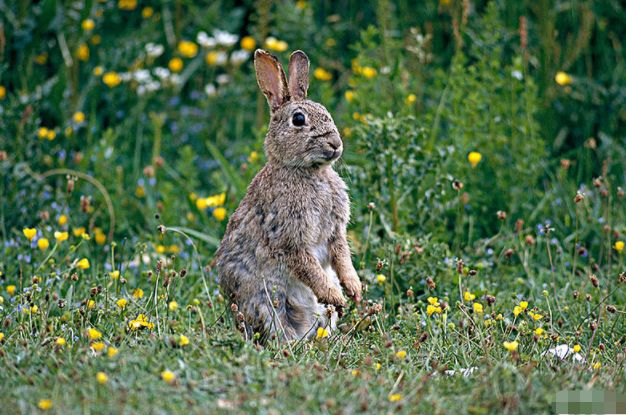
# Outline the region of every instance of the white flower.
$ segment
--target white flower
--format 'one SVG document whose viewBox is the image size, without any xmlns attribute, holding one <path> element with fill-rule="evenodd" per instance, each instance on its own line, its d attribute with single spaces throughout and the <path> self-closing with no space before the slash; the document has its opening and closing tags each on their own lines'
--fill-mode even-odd
<svg viewBox="0 0 626 415">
<path fill-rule="evenodd" d="M 245 50 L 237 50 L 232 53 L 230 58 L 231 62 L 231 64 L 235 65 L 239 65 L 247 60 L 250 54 Z"/>
<path fill-rule="evenodd" d="M 120 73 L 119 72 L 120 79 L 125 82 L 127 82 L 131 80 L 132 78 L 132 73 L 124 72 Z"/>
<path fill-rule="evenodd" d="M 149 57 L 154 58 L 158 57 L 162 55 L 164 51 L 164 46 L 159 44 L 149 43 L 145 45 L 145 49 Z"/>
<path fill-rule="evenodd" d="M 217 95 L 217 90 L 215 86 L 212 84 L 210 83 L 206 85 L 204 89 L 206 94 L 210 97 L 213 96 Z"/>
<path fill-rule="evenodd" d="M 223 85 L 229 82 L 230 81 L 230 77 L 226 74 L 221 74 L 216 77 L 216 81 L 219 85 Z"/>
<path fill-rule="evenodd" d="M 217 43 L 218 44 L 223 45 L 229 47 L 235 44 L 238 40 L 238 36 L 218 29 L 217 29 L 215 30 L 214 30 L 213 34 Z"/>
<path fill-rule="evenodd" d="M 513 70 L 511 74 L 513 77 L 519 80 L 521 80 L 523 79 L 523 75 L 521 71 L 517 70 Z"/>
<path fill-rule="evenodd" d="M 216 46 L 217 44 L 215 38 L 211 37 L 208 36 L 206 32 L 202 31 L 197 34 L 196 40 L 198 44 L 205 48 L 212 48 Z"/>
<path fill-rule="evenodd" d="M 169 80 L 170 81 L 172 85 L 179 85 L 182 81 L 180 75 L 176 74 L 172 74 Z"/>
<path fill-rule="evenodd" d="M 170 74 L 170 73 L 169 69 L 162 67 L 158 67 L 154 69 L 154 72 L 157 77 L 162 80 L 169 78 Z"/>
<path fill-rule="evenodd" d="M 227 63 L 228 59 L 228 57 L 227 53 L 223 51 L 218 51 L 220 52 L 217 52 L 216 62 L 214 63 L 218 66 L 221 66 Z"/>
<path fill-rule="evenodd" d="M 151 81 L 151 77 L 149 71 L 145 69 L 141 69 L 137 70 L 132 73 L 133 77 L 134 80 L 140 83 L 144 83 L 150 81 Z"/>
</svg>

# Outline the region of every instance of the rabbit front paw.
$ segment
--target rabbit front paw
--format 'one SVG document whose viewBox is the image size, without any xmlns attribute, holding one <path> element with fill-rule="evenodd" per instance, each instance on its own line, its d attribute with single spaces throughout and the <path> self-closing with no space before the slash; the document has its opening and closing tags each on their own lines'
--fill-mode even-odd
<svg viewBox="0 0 626 415">
<path fill-rule="evenodd" d="M 318 295 L 318 301 L 322 303 L 336 305 L 334 306 L 345 307 L 347 303 L 340 289 L 334 286 L 329 286 L 331 287 L 326 287 L 321 289 L 321 291 Z"/>
<path fill-rule="evenodd" d="M 361 281 L 360 281 L 358 276 L 355 271 L 348 276 L 350 277 L 343 279 L 343 285 L 348 296 L 358 303 L 361 301 L 362 285 Z"/>
</svg>

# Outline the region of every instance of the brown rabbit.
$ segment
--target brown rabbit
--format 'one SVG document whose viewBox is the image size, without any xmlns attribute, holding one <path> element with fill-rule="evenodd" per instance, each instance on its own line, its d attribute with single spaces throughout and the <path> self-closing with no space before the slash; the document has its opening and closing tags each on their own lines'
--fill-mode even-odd
<svg viewBox="0 0 626 415">
<path fill-rule="evenodd" d="M 290 57 L 288 83 L 283 69 L 276 57 L 262 50 L 256 50 L 254 62 L 258 83 L 270 106 L 271 116 L 268 132 L 264 143 L 267 163 L 252 181 L 245 196 L 231 218 L 216 256 L 216 261 L 220 284 L 224 292 L 244 315 L 247 335 L 258 333 L 263 341 L 271 336 L 287 340 L 298 339 L 316 332 L 318 327 L 334 327 L 336 316 L 326 305 L 345 306 L 346 301 L 342 293 L 342 285 L 347 295 L 360 302 L 362 286 L 351 260 L 351 254 L 346 238 L 346 226 L 349 220 L 349 200 L 344 182 L 331 166 L 342 154 L 342 141 L 331 116 L 323 106 L 306 99 L 309 80 L 309 59 L 302 51 L 296 51 Z"/>
</svg>

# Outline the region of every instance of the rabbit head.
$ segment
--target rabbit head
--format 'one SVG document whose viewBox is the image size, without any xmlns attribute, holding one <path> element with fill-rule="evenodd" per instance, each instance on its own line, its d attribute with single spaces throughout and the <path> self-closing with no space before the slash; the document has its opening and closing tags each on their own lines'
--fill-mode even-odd
<svg viewBox="0 0 626 415">
<path fill-rule="evenodd" d="M 296 51 L 291 54 L 288 69 L 289 77 L 288 82 L 281 64 L 276 57 L 263 50 L 258 49 L 255 53 L 254 63 L 258 83 L 270 106 L 271 116 L 268 132 L 265 141 L 265 150 L 269 162 L 293 167 L 314 168 L 333 163 L 341 156 L 343 149 L 341 138 L 333 120 L 326 108 L 320 104 L 306 99 L 309 81 L 309 59 L 303 51 Z"/>
</svg>

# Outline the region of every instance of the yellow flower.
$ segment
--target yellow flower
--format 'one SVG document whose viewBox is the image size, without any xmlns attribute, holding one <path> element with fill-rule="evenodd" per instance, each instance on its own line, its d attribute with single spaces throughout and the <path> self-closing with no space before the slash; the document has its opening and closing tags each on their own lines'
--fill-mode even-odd
<svg viewBox="0 0 626 415">
<path fill-rule="evenodd" d="M 37 245 L 40 250 L 46 250 L 49 246 L 49 242 L 47 238 L 42 238 L 37 241 Z"/>
<path fill-rule="evenodd" d="M 134 331 L 134 330 L 138 330 L 144 328 L 148 328 L 149 330 L 154 328 L 154 323 L 149 322 L 144 314 L 139 314 L 136 319 L 132 320 L 128 323 L 129 328 Z"/>
<path fill-rule="evenodd" d="M 84 227 L 77 227 L 79 228 L 74 228 L 72 232 L 75 237 L 79 237 L 83 235 L 85 232 L 86 231 Z"/>
<path fill-rule="evenodd" d="M 30 312 L 33 313 L 37 313 L 38 311 L 38 306 L 36 305 L 32 305 L 34 306 L 30 307 Z"/>
<path fill-rule="evenodd" d="M 178 309 L 178 303 L 175 301 L 171 301 L 170 303 L 169 301 L 168 307 L 169 311 L 174 312 Z"/>
<path fill-rule="evenodd" d="M 251 36 L 246 36 L 241 39 L 241 40 L 240 44 L 241 48 L 248 51 L 252 51 L 256 47 L 256 43 L 255 39 Z"/>
<path fill-rule="evenodd" d="M 176 381 L 176 374 L 169 370 L 165 370 L 161 372 L 161 377 L 166 383 L 171 384 Z"/>
<path fill-rule="evenodd" d="M 118 3 L 118 8 L 124 10 L 134 10 L 137 6 L 137 0 L 119 0 Z"/>
<path fill-rule="evenodd" d="M 116 356 L 119 352 L 117 348 L 110 346 L 107 350 L 107 356 L 110 358 L 112 358 Z"/>
<path fill-rule="evenodd" d="M 166 247 L 163 245 L 157 245 L 156 247 L 156 251 L 158 254 L 162 254 L 166 252 Z"/>
<path fill-rule="evenodd" d="M 145 189 L 143 186 L 139 185 L 138 185 L 135 191 L 135 195 L 139 198 L 143 198 L 145 195 Z"/>
<path fill-rule="evenodd" d="M 257 151 L 252 151 L 249 156 L 248 158 L 248 162 L 253 164 L 257 162 L 259 158 L 259 155 Z"/>
<path fill-rule="evenodd" d="M 616 251 L 621 253 L 623 251 L 625 244 L 623 241 L 616 241 L 614 245 L 614 248 Z"/>
<path fill-rule="evenodd" d="M 352 376 L 357 377 L 359 377 L 361 375 L 361 371 L 358 369 L 353 369 L 351 372 Z"/>
<path fill-rule="evenodd" d="M 352 102 L 354 99 L 356 95 L 354 91 L 350 90 L 347 90 L 344 94 L 345 99 L 349 102 Z"/>
<path fill-rule="evenodd" d="M 58 346 L 62 347 L 66 345 L 66 340 L 64 339 L 65 338 L 59 337 L 55 340 L 55 344 Z"/>
<path fill-rule="evenodd" d="M 474 151 L 473 151 L 468 154 L 468 160 L 472 167 L 476 167 L 480 161 L 481 161 L 482 157 L 481 153 Z"/>
<path fill-rule="evenodd" d="M 209 66 L 213 66 L 216 65 L 219 59 L 219 53 L 216 51 L 209 51 L 205 56 L 205 61 Z"/>
<path fill-rule="evenodd" d="M 0 342 L 2 342 L 5 336 L 4 333 L 0 332 Z"/>
<path fill-rule="evenodd" d="M 555 76 L 555 80 L 558 85 L 562 86 L 566 86 L 572 83 L 572 79 L 571 76 L 566 73 L 562 71 L 559 71 Z"/>
<path fill-rule="evenodd" d="M 59 232 L 58 231 L 54 232 L 54 234 L 55 239 L 59 242 L 62 242 L 68 239 L 69 235 L 68 232 Z"/>
<path fill-rule="evenodd" d="M 515 306 L 513 310 L 514 316 L 516 317 L 523 312 L 523 309 L 519 306 Z"/>
<path fill-rule="evenodd" d="M 142 10 L 142 17 L 145 19 L 151 18 L 154 13 L 154 9 L 153 8 L 148 6 L 149 7 L 144 7 Z"/>
<path fill-rule="evenodd" d="M 439 306 L 437 306 L 430 304 L 427 306 L 426 312 L 428 316 L 430 316 L 435 313 L 439 314 L 442 313 L 442 308 Z"/>
<path fill-rule="evenodd" d="M 96 329 L 94 328 L 89 328 L 87 332 L 87 334 L 90 340 L 97 340 L 101 338 L 102 337 L 102 333 Z"/>
<path fill-rule="evenodd" d="M 399 393 L 393 393 L 395 394 L 390 394 L 388 398 L 390 402 L 397 402 L 401 400 L 402 400 L 402 395 Z"/>
<path fill-rule="evenodd" d="M 103 74 L 104 70 L 102 66 L 97 66 L 93 68 L 92 74 L 95 76 L 101 76 Z"/>
<path fill-rule="evenodd" d="M 528 302 L 526 301 L 521 301 L 519 304 L 519 305 L 522 310 L 526 310 L 528 306 Z"/>
<path fill-rule="evenodd" d="M 581 346 L 578 344 L 577 344 L 573 346 L 573 350 L 575 353 L 579 353 L 581 350 Z"/>
<path fill-rule="evenodd" d="M 537 336 L 540 336 L 544 333 L 544 329 L 540 327 L 536 328 L 534 332 Z"/>
<path fill-rule="evenodd" d="M 137 299 L 141 299 L 143 297 L 144 293 L 142 289 L 140 288 L 138 288 L 134 290 L 133 294 L 133 298 Z"/>
<path fill-rule="evenodd" d="M 529 312 L 529 315 L 533 320 L 538 321 L 542 319 L 543 317 L 543 315 L 537 313 Z"/>
<path fill-rule="evenodd" d="M 187 346 L 190 342 L 189 338 L 188 337 L 184 335 L 180 335 L 179 340 L 179 345 L 182 347 Z"/>
<path fill-rule="evenodd" d="M 376 69 L 368 66 L 360 68 L 360 71 L 363 76 L 369 79 L 374 77 L 378 74 L 377 73 Z"/>
<path fill-rule="evenodd" d="M 108 376 L 103 372 L 98 372 L 96 375 L 96 379 L 99 384 L 106 384 L 108 381 Z"/>
<path fill-rule="evenodd" d="M 188 58 L 192 58 L 196 56 L 198 52 L 198 45 L 191 41 L 185 40 L 178 42 L 178 52 L 184 57 Z"/>
<path fill-rule="evenodd" d="M 323 81 L 330 81 L 332 78 L 332 74 L 328 71 L 323 68 L 319 67 L 317 68 L 316 68 L 313 74 L 316 79 Z"/>
<path fill-rule="evenodd" d="M 124 309 L 126 306 L 128 301 L 124 298 L 118 299 L 116 303 L 119 308 Z"/>
<path fill-rule="evenodd" d="M 181 58 L 175 57 L 170 60 L 168 64 L 169 69 L 173 72 L 176 73 L 180 72 L 183 68 L 184 64 Z"/>
<path fill-rule="evenodd" d="M 48 129 L 45 127 L 40 127 L 38 130 L 37 134 L 39 139 L 44 139 L 47 137 L 48 133 Z"/>
<path fill-rule="evenodd" d="M 81 43 L 83 44 L 80 44 L 77 50 L 77 56 L 79 60 L 83 61 L 87 61 L 89 59 L 90 53 L 89 48 L 85 43 Z"/>
<path fill-rule="evenodd" d="M 116 270 L 109 273 L 111 279 L 115 280 L 119 279 L 120 275 L 120 271 L 118 270 Z"/>
<path fill-rule="evenodd" d="M 51 129 L 50 128 L 47 132 L 46 137 L 49 141 L 51 141 L 55 139 L 56 135 L 56 131 Z"/>
<path fill-rule="evenodd" d="M 80 124 L 84 122 L 85 120 L 85 115 L 83 112 L 79 111 L 75 113 L 74 113 L 72 118 L 75 123 Z"/>
<path fill-rule="evenodd" d="M 102 80 L 109 88 L 113 88 L 119 85 L 122 81 L 120 75 L 115 72 L 111 71 L 106 73 L 102 76 Z"/>
<path fill-rule="evenodd" d="M 407 354 L 408 353 L 404 350 L 400 350 L 395 353 L 395 356 L 399 359 L 405 359 Z"/>
<path fill-rule="evenodd" d="M 227 214 L 226 209 L 222 207 L 218 207 L 213 210 L 213 217 L 219 221 L 223 221 L 225 218 Z"/>
<path fill-rule="evenodd" d="M 386 279 L 387 279 L 385 275 L 381 274 L 377 274 L 379 275 L 376 275 L 376 279 L 379 285 L 385 283 Z"/>
<path fill-rule="evenodd" d="M 7 293 L 11 296 L 13 296 L 14 295 L 16 290 L 16 286 L 14 285 L 8 285 L 6 288 Z"/>
<path fill-rule="evenodd" d="M 265 45 L 268 49 L 279 52 L 283 52 L 287 50 L 288 46 L 287 42 L 280 40 L 277 39 L 273 37 L 268 37 L 265 42 Z"/>
<path fill-rule="evenodd" d="M 511 342 L 505 341 L 503 344 L 503 345 L 508 351 L 512 352 L 518 349 L 518 343 L 517 341 L 513 341 Z"/>
<path fill-rule="evenodd" d="M 42 54 L 36 55 L 34 59 L 36 63 L 40 65 L 44 65 L 47 61 L 48 57 L 48 53 L 44 52 Z M 0 99 L 2 99 L 1 97 Z"/>
<path fill-rule="evenodd" d="M 415 103 L 417 98 L 415 94 L 409 94 L 406 98 L 405 102 L 406 102 L 407 105 L 411 105 Z"/>
<path fill-rule="evenodd" d="M 298 0 L 295 5 L 297 9 L 303 10 L 304 9 L 307 7 L 307 2 L 303 0 Z"/>
<path fill-rule="evenodd" d="M 479 303 L 474 303 L 473 305 L 473 309 L 476 314 L 482 314 L 484 310 L 483 309 L 483 305 Z"/>
<path fill-rule="evenodd" d="M 465 291 L 463 295 L 464 300 L 468 302 L 473 301 L 475 299 L 475 295 L 473 294 L 468 291 Z"/>
<path fill-rule="evenodd" d="M 91 43 L 94 45 L 99 45 L 101 43 L 102 39 L 100 35 L 95 35 L 91 37 Z"/>
<path fill-rule="evenodd" d="M 92 309 L 94 308 L 96 304 L 94 300 L 90 299 L 89 301 L 88 299 L 87 305 L 87 309 L 91 310 Z"/>
<path fill-rule="evenodd" d="M 81 25 L 83 30 L 88 31 L 90 31 L 94 29 L 95 27 L 95 22 L 91 19 L 87 19 L 83 20 Z"/>
<path fill-rule="evenodd" d="M 593 365 L 593 369 L 595 370 L 599 370 L 602 366 L 601 362 L 597 362 Z"/>
<path fill-rule="evenodd" d="M 63 214 L 59 216 L 58 220 L 58 224 L 61 226 L 65 225 L 67 223 L 68 219 L 69 218 L 65 215 Z"/>
<path fill-rule="evenodd" d="M 322 327 L 318 327 L 316 334 L 316 339 L 318 339 L 327 338 L 329 335 L 329 330 L 326 328 Z"/>
<path fill-rule="evenodd" d="M 80 269 L 84 270 L 90 268 L 90 263 L 88 259 L 86 258 L 81 258 L 76 264 L 76 266 Z"/>
<path fill-rule="evenodd" d="M 100 232 L 96 231 L 95 234 L 95 240 L 98 245 L 103 245 L 106 241 L 106 236 L 101 230 Z"/>
<path fill-rule="evenodd" d="M 33 228 L 24 228 L 23 231 L 24 236 L 30 241 L 35 237 L 37 233 L 37 229 Z"/>
<path fill-rule="evenodd" d="M 427 302 L 431 305 L 435 306 L 439 306 L 439 302 L 437 297 L 428 297 L 427 300 Z"/>
<path fill-rule="evenodd" d="M 96 352 L 101 352 L 106 347 L 104 343 L 100 341 L 99 341 L 91 344 L 91 348 Z"/>
<path fill-rule="evenodd" d="M 51 409 L 53 407 L 53 403 L 52 400 L 48 399 L 42 399 L 38 401 L 38 408 L 44 411 Z"/>
<path fill-rule="evenodd" d="M 0 85 L 0 100 L 3 100 L 6 96 L 6 87 Z"/>
</svg>

